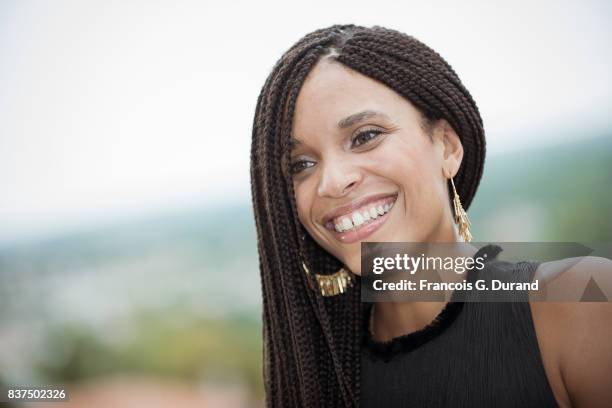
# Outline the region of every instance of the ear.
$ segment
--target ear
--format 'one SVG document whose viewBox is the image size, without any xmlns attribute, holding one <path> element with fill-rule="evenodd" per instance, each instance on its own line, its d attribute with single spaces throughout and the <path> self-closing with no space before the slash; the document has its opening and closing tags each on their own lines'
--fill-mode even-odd
<svg viewBox="0 0 612 408">
<path fill-rule="evenodd" d="M 433 135 L 433 141 L 440 153 L 440 157 L 443 174 L 447 177 L 454 177 L 458 171 L 463 158 L 463 147 L 460 139 L 458 135 L 449 123 L 445 119 L 441 119 L 436 123 Z"/>
</svg>

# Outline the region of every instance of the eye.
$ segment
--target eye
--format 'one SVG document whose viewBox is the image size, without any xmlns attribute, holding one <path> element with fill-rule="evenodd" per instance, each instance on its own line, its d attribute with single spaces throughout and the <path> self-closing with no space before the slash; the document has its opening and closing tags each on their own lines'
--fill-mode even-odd
<svg viewBox="0 0 612 408">
<path fill-rule="evenodd" d="M 379 137 L 378 136 L 384 132 L 378 129 L 366 129 L 359 132 L 353 137 L 352 142 L 352 147 L 359 147 Z"/>
<path fill-rule="evenodd" d="M 297 174 L 306 169 L 313 166 L 314 162 L 307 160 L 299 160 L 292 162 L 290 165 L 290 174 L 293 175 Z"/>
</svg>

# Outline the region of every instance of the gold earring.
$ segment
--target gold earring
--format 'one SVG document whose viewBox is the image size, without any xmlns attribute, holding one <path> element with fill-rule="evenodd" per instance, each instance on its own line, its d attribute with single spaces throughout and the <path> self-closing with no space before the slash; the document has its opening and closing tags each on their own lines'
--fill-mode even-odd
<svg viewBox="0 0 612 408">
<path fill-rule="evenodd" d="M 321 294 L 325 297 L 338 295 L 346 292 L 347 288 L 353 284 L 353 280 L 349 272 L 342 266 L 338 271 L 330 275 L 314 274 L 318 284 Z M 302 260 L 302 266 L 307 275 L 310 273 L 305 263 Z"/>
<path fill-rule="evenodd" d="M 470 231 L 471 224 L 467 215 L 461 204 L 459 196 L 455 188 L 454 182 L 452 177 L 450 177 L 454 195 L 453 204 L 454 202 L 455 221 L 459 228 L 459 233 L 463 238 L 465 242 L 469 242 L 473 239 Z"/>
</svg>

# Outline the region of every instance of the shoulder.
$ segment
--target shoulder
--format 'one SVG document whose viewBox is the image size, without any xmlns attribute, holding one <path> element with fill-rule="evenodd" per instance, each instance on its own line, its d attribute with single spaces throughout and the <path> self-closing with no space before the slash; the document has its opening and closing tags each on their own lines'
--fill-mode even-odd
<svg viewBox="0 0 612 408">
<path fill-rule="evenodd" d="M 612 300 L 612 260 L 606 258 L 593 256 L 584 256 L 561 259 L 549 262 L 541 263 L 535 271 L 534 278 L 545 284 L 547 291 L 547 300 L 572 301 L 576 301 L 581 300 L 588 285 L 596 284 L 598 289 L 607 300 Z"/>
<path fill-rule="evenodd" d="M 603 295 L 612 300 L 610 289 L 612 288 L 612 261 L 605 258 L 588 256 L 560 260 L 540 264 L 535 273 L 535 277 L 546 281 L 549 290 L 556 291 L 563 301 L 554 302 L 530 302 L 532 315 L 547 372 L 558 371 L 568 397 L 574 406 L 606 406 L 612 398 L 612 302 L 608 301 L 593 302 L 581 301 L 589 283 L 594 280 Z"/>
</svg>

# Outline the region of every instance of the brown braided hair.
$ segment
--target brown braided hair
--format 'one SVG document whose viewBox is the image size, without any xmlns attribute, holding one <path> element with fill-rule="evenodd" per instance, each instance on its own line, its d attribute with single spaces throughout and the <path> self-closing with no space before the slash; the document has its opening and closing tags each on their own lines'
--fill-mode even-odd
<svg viewBox="0 0 612 408">
<path fill-rule="evenodd" d="M 263 297 L 264 379 L 267 406 L 289 407 L 358 406 L 360 394 L 360 350 L 363 309 L 360 300 L 360 278 L 355 276 L 355 285 L 344 294 L 332 297 L 322 297 L 317 288 L 315 277 L 305 273 L 301 266 L 303 260 L 311 272 L 330 274 L 342 267 L 341 262 L 319 246 L 309 235 L 298 219 L 292 180 L 288 172 L 292 123 L 297 96 L 308 73 L 322 57 L 334 59 L 352 69 L 381 82 L 412 102 L 429 121 L 445 118 L 459 136 L 464 147 L 464 157 L 454 181 L 465 209 L 469 207 L 481 179 L 485 153 L 484 129 L 477 106 L 451 66 L 436 52 L 414 38 L 397 31 L 377 26 L 371 28 L 352 25 L 336 25 L 307 34 L 288 50 L 274 66 L 259 95 L 253 124 L 251 154 L 251 177 L 252 197 L 258 240 L 259 264 Z"/>
</svg>

